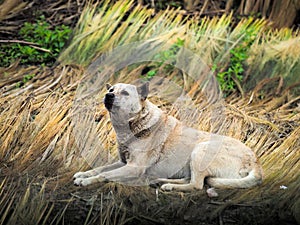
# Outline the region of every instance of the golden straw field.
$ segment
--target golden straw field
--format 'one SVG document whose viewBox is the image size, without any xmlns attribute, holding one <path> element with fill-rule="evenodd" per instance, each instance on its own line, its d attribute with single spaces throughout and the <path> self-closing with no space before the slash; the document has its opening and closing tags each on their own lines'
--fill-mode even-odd
<svg viewBox="0 0 300 225">
<path fill-rule="evenodd" d="M 152 9 L 140 6 L 126 0 L 110 4 L 108 0 L 84 8 L 68 43 L 53 66 L 21 66 L 15 63 L 0 70 L 0 224 L 272 224 L 300 224 L 300 38 L 298 30 L 286 28 L 275 30 L 270 28 L 267 21 L 250 17 L 242 19 L 232 28 L 233 14 L 198 20 L 191 17 L 183 17 L 178 10 L 170 8 L 154 14 Z M 261 186 L 245 190 L 218 190 L 219 196 L 211 199 L 207 197 L 205 190 L 186 193 L 176 192 L 165 192 L 149 186 L 130 186 L 114 183 L 102 183 L 86 187 L 74 187 L 72 177 L 75 172 L 89 169 L 93 165 L 106 163 L 117 159 L 115 134 L 102 101 L 105 91 L 105 83 L 132 83 L 139 79 L 148 79 L 150 83 L 150 100 L 172 115 L 178 118 L 179 110 L 171 106 L 173 102 L 156 94 L 166 90 L 166 84 L 157 82 L 160 77 L 176 84 L 188 94 L 194 107 L 201 112 L 196 115 L 185 115 L 185 122 L 196 128 L 237 138 L 253 149 L 264 169 L 264 180 Z M 213 105 L 203 99 L 201 82 L 190 78 L 189 72 L 178 69 L 166 69 L 165 64 L 142 61 L 112 69 L 112 73 L 100 79 L 96 93 L 90 91 L 96 103 L 92 110 L 86 109 L 79 112 L 74 107 L 78 92 L 87 76 L 101 74 L 98 62 L 117 48 L 135 43 L 149 43 L 153 46 L 159 46 L 157 51 L 167 52 L 170 47 L 177 45 L 179 40 L 185 40 L 181 45 L 203 61 L 213 76 L 224 68 L 230 67 L 232 52 L 249 43 L 243 72 L 245 79 L 241 81 L 233 79 L 237 91 L 222 95 L 223 116 L 212 120 Z M 21 87 L 15 87 L 28 74 L 35 75 Z M 155 75 L 147 77 L 145 73 L 156 65 Z M 133 57 L 130 51 L 121 55 L 120 59 Z M 198 61 L 190 60 L 191 65 L 197 65 Z M 76 113 L 80 113 L 80 120 L 76 120 Z"/>
</svg>

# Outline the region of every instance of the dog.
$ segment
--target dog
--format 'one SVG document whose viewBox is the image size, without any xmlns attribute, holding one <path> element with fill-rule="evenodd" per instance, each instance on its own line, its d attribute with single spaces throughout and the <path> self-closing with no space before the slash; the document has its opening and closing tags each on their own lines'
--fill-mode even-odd
<svg viewBox="0 0 300 225">
<path fill-rule="evenodd" d="M 205 183 L 212 188 L 249 188 L 261 184 L 263 171 L 253 151 L 238 140 L 233 138 L 201 131 L 185 126 L 177 119 L 168 115 L 147 99 L 150 85 L 146 83 L 138 87 L 130 84 L 118 83 L 114 85 L 107 84 L 107 93 L 104 98 L 104 105 L 109 112 L 112 124 L 117 136 L 119 160 L 112 164 L 100 167 L 84 172 L 77 172 L 74 176 L 74 185 L 85 186 L 104 181 L 125 182 L 136 179 L 143 179 L 161 184 L 161 189 L 165 191 L 177 190 L 186 191 L 197 189 L 203 189 Z"/>
</svg>

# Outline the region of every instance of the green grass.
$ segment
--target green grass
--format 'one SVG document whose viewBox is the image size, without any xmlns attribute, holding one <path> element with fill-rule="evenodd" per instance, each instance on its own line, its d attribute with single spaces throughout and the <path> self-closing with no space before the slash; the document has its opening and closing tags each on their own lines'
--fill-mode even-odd
<svg viewBox="0 0 300 225">
<path fill-rule="evenodd" d="M 20 36 L 22 40 L 11 43 L 6 44 L 2 44 L 1 49 L 2 55 L 2 59 L 0 63 L 0 67 L 6 67 L 17 61 L 22 65 L 49 65 L 53 64 L 56 60 L 59 54 L 68 40 L 71 33 L 71 29 L 67 26 L 63 25 L 53 27 L 46 21 L 44 16 L 42 16 L 34 23 L 25 22 L 19 32 L 19 36 Z"/>
<path fill-rule="evenodd" d="M 185 46 L 184 45 L 184 40 L 183 40 L 179 38 L 177 40 L 170 48 L 160 52 L 154 56 L 153 61 L 150 65 L 149 64 L 150 69 L 147 73 L 145 78 L 150 79 L 157 75 L 159 69 L 162 67 L 164 73 L 168 74 L 169 73 L 174 69 L 174 66 L 176 62 L 176 56 L 181 47 Z"/>
</svg>

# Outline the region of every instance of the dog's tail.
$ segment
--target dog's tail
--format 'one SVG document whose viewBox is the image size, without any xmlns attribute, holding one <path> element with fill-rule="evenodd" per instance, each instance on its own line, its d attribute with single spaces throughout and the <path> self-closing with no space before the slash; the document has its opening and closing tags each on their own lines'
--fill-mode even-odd
<svg viewBox="0 0 300 225">
<path fill-rule="evenodd" d="M 248 188 L 261 184 L 263 176 L 261 167 L 258 164 L 253 170 L 249 172 L 249 174 L 245 177 L 237 179 L 223 178 L 219 178 L 211 177 L 207 179 L 207 182 L 210 186 L 218 188 Z"/>
</svg>

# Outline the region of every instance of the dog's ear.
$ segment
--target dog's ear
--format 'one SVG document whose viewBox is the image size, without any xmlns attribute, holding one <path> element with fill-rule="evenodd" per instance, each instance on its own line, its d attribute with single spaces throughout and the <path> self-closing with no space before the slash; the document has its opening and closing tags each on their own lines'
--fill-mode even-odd
<svg viewBox="0 0 300 225">
<path fill-rule="evenodd" d="M 106 86 L 107 90 L 108 90 L 113 86 L 111 84 L 107 83 Z"/>
<path fill-rule="evenodd" d="M 146 100 L 147 97 L 149 92 L 149 82 L 147 82 L 145 83 L 141 86 L 137 88 L 138 94 L 140 95 L 141 99 L 142 100 Z"/>
</svg>

